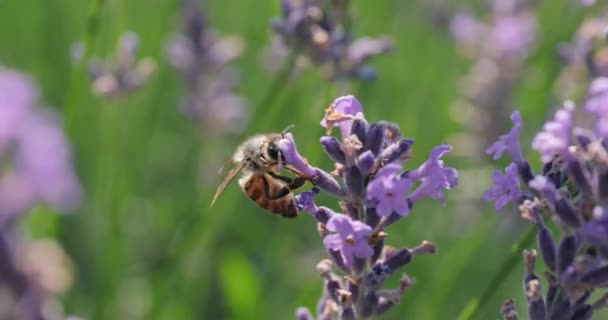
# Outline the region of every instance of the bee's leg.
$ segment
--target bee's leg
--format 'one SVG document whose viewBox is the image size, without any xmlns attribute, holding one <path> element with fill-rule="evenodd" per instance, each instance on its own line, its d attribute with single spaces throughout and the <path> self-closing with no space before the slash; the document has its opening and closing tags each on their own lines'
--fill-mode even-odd
<svg viewBox="0 0 608 320">
<path fill-rule="evenodd" d="M 291 180 L 291 181 L 288 185 L 283 187 L 274 194 L 270 195 L 270 188 L 268 182 L 264 176 L 263 178 L 264 190 L 266 198 L 270 200 L 274 200 L 279 199 L 288 195 L 291 191 L 300 187 L 306 183 L 306 179 L 302 178 L 298 178 L 292 179 L 288 177 L 282 177 L 283 178 Z M 276 178 L 286 182 L 284 179 L 278 178 L 282 176 Z"/>
<path fill-rule="evenodd" d="M 303 177 L 290 178 L 290 177 L 280 175 L 273 172 L 269 172 L 269 173 L 272 177 L 280 180 L 287 183 L 288 184 L 287 186 L 290 190 L 294 190 L 299 188 L 303 186 L 308 180 L 307 178 Z"/>
</svg>

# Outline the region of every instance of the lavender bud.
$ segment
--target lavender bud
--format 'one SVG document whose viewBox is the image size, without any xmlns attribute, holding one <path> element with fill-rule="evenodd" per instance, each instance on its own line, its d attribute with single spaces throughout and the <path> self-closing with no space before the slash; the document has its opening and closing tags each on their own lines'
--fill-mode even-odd
<svg viewBox="0 0 608 320">
<path fill-rule="evenodd" d="M 350 133 L 352 135 L 356 135 L 360 142 L 364 144 L 365 144 L 366 137 L 366 133 L 368 129 L 368 124 L 365 120 L 360 118 L 357 118 L 353 120 Z"/>
<path fill-rule="evenodd" d="M 585 273 L 583 275 L 581 279 L 582 282 L 592 285 L 595 285 L 602 284 L 608 281 L 608 265 L 602 267 L 596 268 Z"/>
<path fill-rule="evenodd" d="M 574 236 L 567 236 L 562 238 L 558 245 L 557 252 L 557 273 L 560 274 L 569 266 L 571 265 L 574 260 L 576 254 L 577 248 L 576 240 Z"/>
<path fill-rule="evenodd" d="M 314 215 L 316 220 L 321 223 L 326 224 L 333 214 L 335 214 L 332 210 L 326 207 L 318 207 Z"/>
<path fill-rule="evenodd" d="M 384 265 L 388 267 L 391 273 L 395 272 L 396 271 L 410 262 L 412 258 L 412 255 L 409 249 L 405 248 L 400 250 L 385 260 Z"/>
<path fill-rule="evenodd" d="M 382 253 L 384 248 L 384 240 L 383 238 L 379 240 L 378 240 L 376 244 L 374 244 L 372 248 L 374 251 L 373 255 L 370 258 L 369 262 L 371 265 L 375 264 L 377 260 L 378 260 Z"/>
<path fill-rule="evenodd" d="M 502 305 L 501 312 L 502 315 L 504 320 L 518 320 L 519 318 L 513 299 L 509 299 Z"/>
<path fill-rule="evenodd" d="M 377 226 L 380 221 L 380 218 L 376 211 L 376 209 L 370 206 L 366 207 L 365 216 L 364 222 L 371 227 L 374 228 Z"/>
<path fill-rule="evenodd" d="M 342 320 L 356 320 L 356 317 L 353 309 L 351 307 L 347 308 L 344 308 L 341 310 L 339 319 Z"/>
<path fill-rule="evenodd" d="M 608 198 L 608 173 L 603 173 L 599 175 L 597 187 L 598 191 L 598 197 L 602 199 L 604 199 Z"/>
<path fill-rule="evenodd" d="M 584 305 L 577 307 L 571 319 L 572 320 L 591 320 L 593 315 L 593 310 L 592 306 L 588 304 L 584 304 Z"/>
<path fill-rule="evenodd" d="M 367 260 L 367 259 L 355 257 L 354 259 L 353 266 L 353 270 L 357 275 L 361 273 L 365 268 Z"/>
<path fill-rule="evenodd" d="M 528 300 L 528 310 L 529 316 L 531 320 L 545 320 L 546 316 L 546 310 L 544 302 L 542 296 L 542 292 L 539 280 L 535 279 L 530 281 L 526 284 L 526 296 Z"/>
<path fill-rule="evenodd" d="M 338 291 L 339 290 L 341 290 L 341 286 L 340 282 L 334 279 L 330 280 L 326 280 L 326 289 L 329 295 L 335 302 L 339 303 L 340 301 L 340 297 Z"/>
<path fill-rule="evenodd" d="M 314 318 L 310 312 L 306 307 L 299 307 L 296 311 L 295 315 L 297 320 L 314 320 Z"/>
<path fill-rule="evenodd" d="M 360 288 L 359 282 L 351 278 L 349 278 L 347 279 L 348 285 L 348 290 L 352 295 L 352 299 L 353 301 L 357 301 L 359 296 Z"/>
<path fill-rule="evenodd" d="M 326 154 L 334 161 L 341 164 L 345 164 L 346 160 L 345 155 L 337 138 L 333 136 L 323 136 L 320 141 Z"/>
<path fill-rule="evenodd" d="M 568 320 L 570 319 L 570 315 L 573 313 L 572 306 L 568 298 L 563 298 L 560 302 L 556 302 L 555 306 L 554 306 L 550 315 L 549 314 L 549 319 L 554 320 Z"/>
<path fill-rule="evenodd" d="M 585 150 L 586 150 L 589 145 L 594 139 L 593 131 L 592 133 L 589 129 L 579 128 L 575 128 L 573 131 L 574 136 L 580 146 Z"/>
<path fill-rule="evenodd" d="M 344 171 L 344 179 L 345 185 L 348 191 L 356 198 L 360 198 L 362 195 L 365 187 L 364 182 L 364 178 L 358 167 L 353 166 L 351 167 L 347 167 Z"/>
<path fill-rule="evenodd" d="M 375 163 L 376 159 L 372 152 L 368 150 L 364 152 L 358 157 L 357 164 L 361 173 L 365 175 L 369 174 L 374 168 Z"/>
<path fill-rule="evenodd" d="M 526 185 L 534 178 L 534 175 L 532 170 L 528 162 L 526 161 L 522 161 L 524 162 L 516 162 L 517 169 L 520 176 Z"/>
<path fill-rule="evenodd" d="M 571 226 L 575 228 L 579 228 L 581 224 L 580 220 L 576 212 L 570 203 L 566 199 L 562 198 L 557 200 L 554 204 L 555 209 L 555 213 L 559 216 L 560 219 Z"/>
<path fill-rule="evenodd" d="M 375 264 L 372 268 L 370 272 L 363 277 L 363 283 L 365 287 L 366 287 L 368 291 L 375 291 L 381 288 L 385 280 L 392 272 L 389 267 L 384 264 L 378 263 L 380 264 Z"/>
<path fill-rule="evenodd" d="M 341 255 L 339 251 L 332 250 L 328 250 L 328 252 L 336 266 L 344 272 L 346 273 L 350 273 L 350 268 L 347 267 L 344 263 Z"/>
<path fill-rule="evenodd" d="M 556 261 L 556 254 L 555 243 L 551 234 L 549 230 L 544 227 L 544 225 L 539 225 L 537 236 L 538 243 L 540 251 L 546 266 L 552 271 L 555 271 Z"/>
<path fill-rule="evenodd" d="M 554 161 L 550 161 L 543 164 L 542 173 L 542 175 L 546 176 L 546 175 L 550 173 L 553 167 L 554 163 Z"/>
<path fill-rule="evenodd" d="M 545 272 L 544 274 L 549 284 L 549 289 L 548 287 L 546 298 L 547 296 L 546 307 L 549 311 L 550 310 L 555 299 L 559 286 L 555 277 L 549 272 Z"/>
<path fill-rule="evenodd" d="M 344 195 L 344 191 L 338 182 L 328 173 L 322 170 L 317 168 L 316 173 L 313 179 L 315 186 L 316 186 L 331 194 L 341 197 L 345 196 Z"/>
<path fill-rule="evenodd" d="M 391 144 L 382 151 L 378 158 L 382 164 L 387 164 L 397 160 L 407 154 L 414 142 L 414 139 L 404 139 L 397 142 Z"/>
<path fill-rule="evenodd" d="M 372 123 L 368 129 L 365 141 L 363 150 L 370 150 L 374 155 L 378 155 L 382 146 L 384 138 L 384 131 L 385 131 L 383 127 L 376 123 Z"/>
<path fill-rule="evenodd" d="M 574 156 L 573 156 L 568 152 L 562 155 L 566 164 L 570 177 L 573 181 L 579 188 L 584 194 L 591 195 L 591 189 L 588 176 L 585 171 L 585 170 Z"/>
<path fill-rule="evenodd" d="M 378 297 L 375 291 L 369 291 L 363 298 L 360 302 L 358 306 L 358 315 L 363 319 L 371 317 L 374 313 L 377 307 L 378 303 Z"/>
</svg>

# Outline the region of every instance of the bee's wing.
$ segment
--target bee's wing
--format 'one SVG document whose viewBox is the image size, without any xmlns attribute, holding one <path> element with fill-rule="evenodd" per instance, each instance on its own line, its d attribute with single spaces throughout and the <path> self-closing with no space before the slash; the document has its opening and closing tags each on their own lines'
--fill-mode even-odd
<svg viewBox="0 0 608 320">
<path fill-rule="evenodd" d="M 247 164 L 243 161 L 238 164 L 238 165 L 231 169 L 224 180 L 218 187 L 214 196 L 212 200 L 211 205 L 211 207 L 223 192 L 227 186 L 237 175 L 244 167 Z"/>
</svg>

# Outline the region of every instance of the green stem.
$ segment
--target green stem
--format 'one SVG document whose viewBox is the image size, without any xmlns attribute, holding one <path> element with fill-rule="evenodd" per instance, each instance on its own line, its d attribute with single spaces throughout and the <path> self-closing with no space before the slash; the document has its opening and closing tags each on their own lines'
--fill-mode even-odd
<svg viewBox="0 0 608 320">
<path fill-rule="evenodd" d="M 525 248 L 531 245 L 535 238 L 536 232 L 536 228 L 531 228 L 527 233 L 523 235 L 515 245 L 511 249 L 511 253 L 508 259 L 504 262 L 488 285 L 479 296 L 470 300 L 460 313 L 457 319 L 460 320 L 469 320 L 478 318 L 483 307 L 494 295 L 502 285 L 505 280 L 521 259 L 521 251 Z"/>
<path fill-rule="evenodd" d="M 73 126 L 76 121 L 78 109 L 77 105 L 81 91 L 81 84 L 85 82 L 87 62 L 95 50 L 96 41 L 99 35 L 101 21 L 102 11 L 105 4 L 105 0 L 92 0 L 91 2 L 84 32 L 84 52 L 82 57 L 72 69 L 68 82 L 68 84 L 63 103 L 65 111 L 66 128 L 71 136 L 75 136 Z"/>
</svg>

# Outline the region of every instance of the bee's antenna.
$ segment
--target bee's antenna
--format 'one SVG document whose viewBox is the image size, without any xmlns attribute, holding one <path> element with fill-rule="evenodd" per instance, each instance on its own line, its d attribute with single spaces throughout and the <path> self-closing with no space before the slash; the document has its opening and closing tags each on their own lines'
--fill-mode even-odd
<svg viewBox="0 0 608 320">
<path fill-rule="evenodd" d="M 291 124 L 285 128 L 281 133 L 283 135 L 288 132 L 293 128 L 295 127 L 295 124 Z"/>
</svg>

